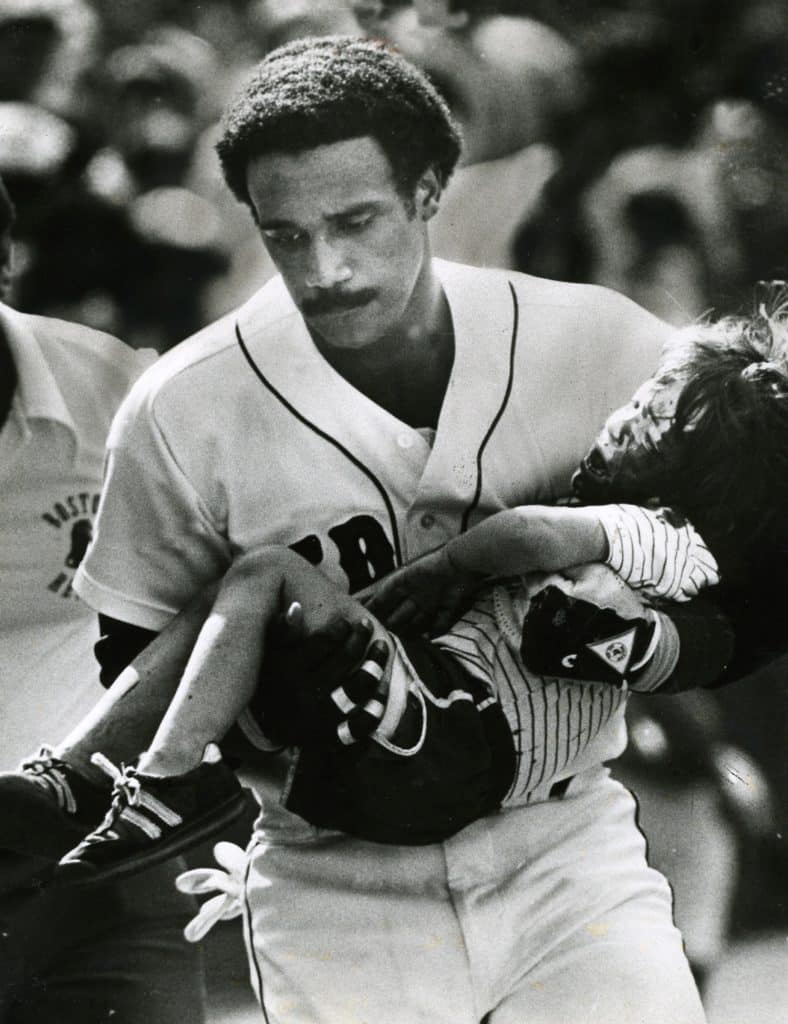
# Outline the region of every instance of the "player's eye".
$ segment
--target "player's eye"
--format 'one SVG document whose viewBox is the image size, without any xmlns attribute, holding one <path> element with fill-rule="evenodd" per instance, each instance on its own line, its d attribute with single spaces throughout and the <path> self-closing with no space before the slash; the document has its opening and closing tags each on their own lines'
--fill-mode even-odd
<svg viewBox="0 0 788 1024">
<path fill-rule="evenodd" d="M 340 222 L 340 227 L 347 231 L 353 231 L 362 229 L 371 223 L 374 218 L 374 211 L 366 210 L 343 217 Z"/>
<path fill-rule="evenodd" d="M 305 232 L 297 229 L 291 229 L 278 228 L 263 230 L 262 234 L 265 241 L 272 246 L 282 248 L 294 248 L 303 242 L 306 236 Z"/>
</svg>

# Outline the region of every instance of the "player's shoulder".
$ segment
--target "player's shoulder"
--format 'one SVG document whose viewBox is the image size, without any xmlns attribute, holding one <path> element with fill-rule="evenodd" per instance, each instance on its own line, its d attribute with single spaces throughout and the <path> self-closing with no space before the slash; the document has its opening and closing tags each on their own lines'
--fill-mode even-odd
<svg viewBox="0 0 788 1024">
<path fill-rule="evenodd" d="M 123 405 L 118 424 L 146 418 L 157 419 L 171 409 L 192 406 L 197 410 L 204 408 L 208 395 L 220 400 L 223 393 L 231 394 L 237 385 L 239 376 L 247 373 L 245 360 L 238 339 L 239 324 L 251 319 L 260 330 L 275 326 L 280 313 L 278 299 L 283 288 L 280 278 L 275 278 L 258 291 L 245 303 L 229 312 L 166 352 L 140 376 Z"/>
<path fill-rule="evenodd" d="M 573 315 L 579 311 L 594 318 L 593 322 L 608 322 L 612 320 L 636 320 L 660 330 L 668 330 L 667 324 L 625 295 L 604 285 L 568 282 L 543 278 L 516 271 L 508 271 L 507 275 L 519 299 L 524 304 L 549 307 L 556 311 L 565 310 Z"/>
<path fill-rule="evenodd" d="M 602 285 L 567 282 L 539 277 L 509 269 L 481 268 L 437 259 L 435 263 L 442 280 L 452 279 L 486 297 L 505 287 L 511 292 L 520 311 L 533 313 L 537 318 L 542 311 L 549 312 L 550 322 L 565 320 L 574 323 L 581 316 L 588 331 L 608 334 L 611 327 L 654 334 L 667 337 L 672 329 L 663 321 L 621 293 Z"/>
</svg>

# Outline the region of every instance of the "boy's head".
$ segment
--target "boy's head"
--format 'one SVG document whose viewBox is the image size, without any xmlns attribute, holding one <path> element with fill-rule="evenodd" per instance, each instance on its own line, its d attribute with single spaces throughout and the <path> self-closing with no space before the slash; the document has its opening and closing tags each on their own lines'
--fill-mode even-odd
<svg viewBox="0 0 788 1024">
<path fill-rule="evenodd" d="M 727 317 L 715 323 L 703 323 L 681 330 L 667 349 L 656 375 L 641 387 L 628 405 L 612 415 L 572 481 L 577 494 L 585 500 L 632 500 L 641 502 L 653 499 L 676 506 L 692 520 L 714 552 L 724 572 L 736 573 L 773 560 L 788 559 L 788 356 L 788 301 L 776 291 L 769 306 L 762 305 L 753 317 Z"/>
</svg>

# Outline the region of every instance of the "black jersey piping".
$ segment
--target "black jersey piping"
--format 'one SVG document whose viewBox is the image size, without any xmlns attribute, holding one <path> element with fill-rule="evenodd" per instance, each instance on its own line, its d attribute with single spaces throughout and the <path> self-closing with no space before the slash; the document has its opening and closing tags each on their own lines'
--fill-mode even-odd
<svg viewBox="0 0 788 1024">
<path fill-rule="evenodd" d="M 485 448 L 496 428 L 508 404 L 513 388 L 514 366 L 519 320 L 519 306 L 514 286 L 508 282 L 513 304 L 513 324 L 510 344 L 509 365 L 509 372 L 507 386 L 500 406 L 485 435 L 478 449 L 476 460 L 476 486 L 474 495 L 462 516 L 460 532 L 465 532 L 468 528 L 469 518 L 478 505 L 481 497 L 483 482 L 482 460 Z"/>
<path fill-rule="evenodd" d="M 389 518 L 395 550 L 396 562 L 399 567 L 403 564 L 402 554 L 395 512 L 388 492 L 373 472 L 359 459 L 336 439 L 313 423 L 301 413 L 279 392 L 265 376 L 254 360 L 243 339 L 239 325 L 236 321 L 235 331 L 239 346 L 251 369 L 270 393 L 298 420 L 324 440 L 335 447 L 339 451 L 358 469 L 366 476 L 377 490 L 385 505 Z"/>
<path fill-rule="evenodd" d="M 249 937 L 249 949 L 256 978 L 261 1011 L 263 1016 L 264 1024 L 270 1024 L 270 1019 L 265 1004 L 265 998 L 262 973 L 254 941 L 253 930 L 252 913 L 248 895 L 248 885 L 252 862 L 251 853 L 248 857 L 244 873 L 243 890 L 243 913 Z"/>
</svg>

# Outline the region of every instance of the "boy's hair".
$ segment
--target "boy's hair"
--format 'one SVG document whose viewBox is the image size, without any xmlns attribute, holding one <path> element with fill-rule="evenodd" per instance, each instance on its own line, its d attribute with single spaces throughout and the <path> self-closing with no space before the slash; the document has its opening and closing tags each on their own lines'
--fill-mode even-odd
<svg viewBox="0 0 788 1024">
<path fill-rule="evenodd" d="M 240 201 L 250 204 L 246 182 L 247 165 L 253 157 L 273 151 L 295 152 L 366 135 L 375 138 L 387 155 L 399 190 L 409 197 L 421 175 L 432 166 L 443 185 L 448 181 L 460 154 L 462 139 L 445 103 L 424 75 L 381 41 L 338 36 L 297 40 L 271 52 L 257 67 L 251 79 L 225 110 L 220 138 L 216 146 L 227 185 Z"/>
<path fill-rule="evenodd" d="M 770 311 L 763 304 L 753 317 L 729 317 L 712 324 L 701 324 L 683 331 L 680 346 L 681 378 L 686 381 L 676 407 L 672 438 L 676 444 L 676 464 L 671 468 L 670 497 L 697 527 L 719 561 L 723 574 L 736 576 L 788 564 L 788 338 L 788 303 L 783 289 L 782 300 L 776 294 Z"/>
</svg>

